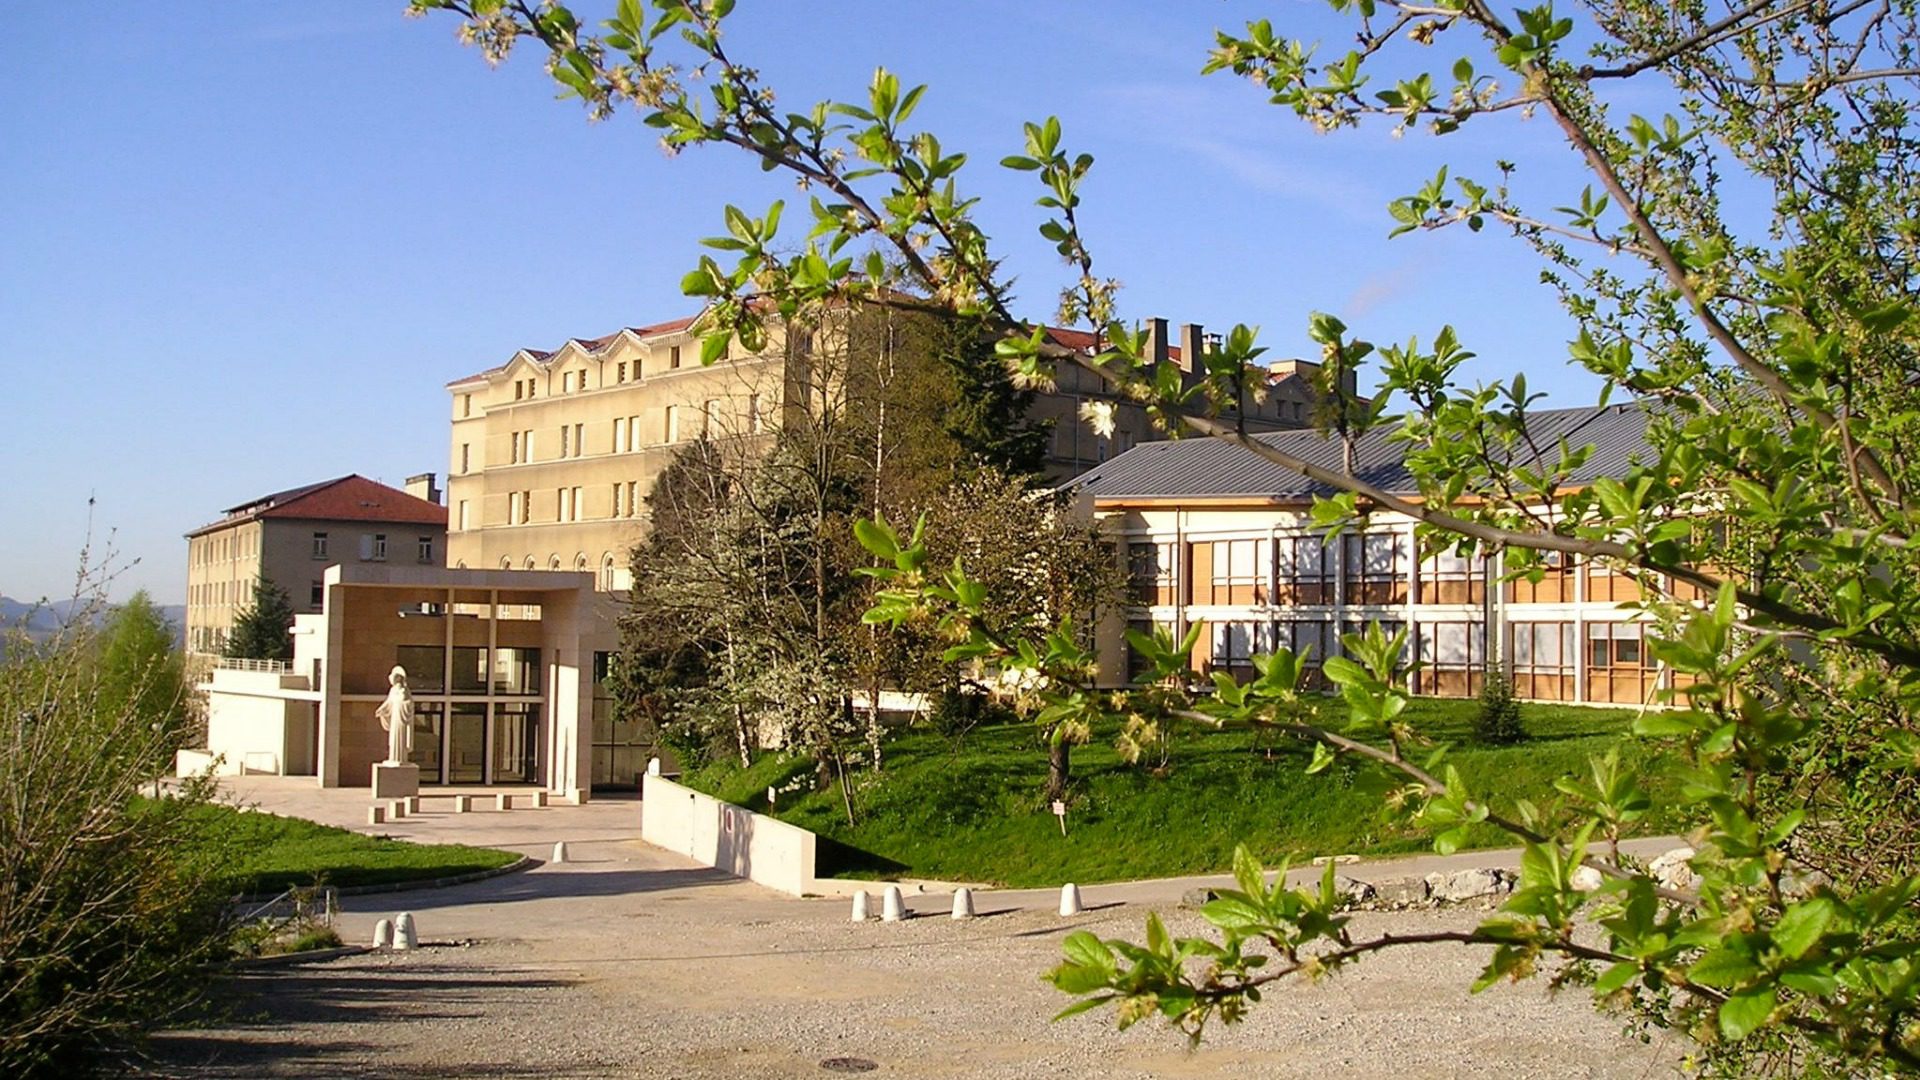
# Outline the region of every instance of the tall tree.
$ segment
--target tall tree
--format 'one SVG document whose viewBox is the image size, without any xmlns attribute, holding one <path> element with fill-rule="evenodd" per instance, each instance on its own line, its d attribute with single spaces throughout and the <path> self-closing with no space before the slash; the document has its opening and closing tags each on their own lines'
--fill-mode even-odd
<svg viewBox="0 0 1920 1080">
<path fill-rule="evenodd" d="M 415 0 L 415 7 L 454 9 L 491 60 L 526 37 L 551 54 L 553 78 L 600 116 L 631 105 L 674 146 L 732 145 L 814 190 L 811 239 L 797 252 L 779 235 L 780 214 L 726 209 L 729 230 L 684 284 L 712 301 L 708 325 L 717 338 L 833 296 L 908 301 L 846 247 L 873 243 L 901 262 L 927 304 L 985 317 L 1005 334 L 999 353 L 1025 379 L 1045 379 L 1057 363 L 1082 363 L 1136 396 L 1169 424 L 1221 439 L 1342 493 L 1315 508 L 1318 523 L 1338 529 L 1382 509 L 1418 520 L 1428 549 L 1479 544 L 1505 553 L 1510 574 L 1534 573 L 1538 551 L 1591 560 L 1640 580 L 1660 629 L 1650 648 L 1680 680 L 1636 727 L 1686 763 L 1659 796 L 1603 754 L 1568 792 L 1582 820 L 1564 829 L 1413 761 L 1393 638 L 1371 629 L 1324 666 L 1354 714 L 1344 732 L 1287 719 L 1297 658 L 1264 656 L 1254 683 L 1165 708 L 1283 731 L 1315 746 L 1314 770 L 1342 756 L 1397 779 L 1397 803 L 1449 848 L 1466 822 L 1490 821 L 1525 845 L 1520 891 L 1483 926 L 1416 937 L 1493 946 L 1481 985 L 1546 969 L 1699 1039 L 1703 1058 L 1739 1073 L 1776 1065 L 1847 1074 L 1920 1070 L 1920 910 L 1920 386 L 1920 304 L 1915 301 L 1920 212 L 1920 20 L 1912 3 L 1547 1 L 1506 16 L 1480 0 L 1331 0 L 1352 21 L 1353 45 L 1328 55 L 1262 20 L 1219 36 L 1207 70 L 1233 72 L 1322 132 L 1371 125 L 1443 135 L 1529 116 L 1572 150 L 1590 183 L 1534 206 L 1514 193 L 1507 162 L 1437 175 L 1391 205 L 1399 231 L 1492 226 L 1532 246 L 1581 331 L 1569 355 L 1647 411 L 1650 457 L 1616 477 L 1585 478 L 1589 449 L 1535 444 L 1524 378 L 1471 386 L 1460 375 L 1469 354 L 1451 330 L 1376 353 L 1418 494 L 1411 498 L 1246 437 L 1226 415 L 1259 350 L 1244 327 L 1192 362 L 1207 378 L 1194 393 L 1144 353 L 1144 335 L 1115 321 L 1118 283 L 1099 275 L 1078 211 L 1091 156 L 1068 151 L 1057 118 L 1027 124 L 1023 148 L 1002 163 L 1041 180 L 1044 233 L 1072 267 L 1061 311 L 1098 329 L 1108 345 L 1090 358 L 1061 348 L 1016 314 L 960 178 L 967 159 L 908 123 L 924 93 L 879 70 L 865 99 L 785 113 L 721 33 L 731 2 L 630 0 L 593 36 L 560 4 Z M 1205 910 L 1219 938 L 1175 939 L 1154 919 L 1143 946 L 1073 935 L 1055 982 L 1090 1006 L 1115 1002 L 1123 1025 L 1155 1011 L 1190 1032 L 1243 1015 L 1274 982 L 1334 970 L 1411 939 L 1355 939 L 1332 911 L 1334 891 L 1273 887 L 1242 857 L 1239 890 Z M 893 565 L 875 618 L 905 624 L 935 613 L 980 657 L 1033 674 L 1051 707 L 1107 717 L 1133 703 L 1089 694 L 1074 649 L 997 624 L 967 573 L 931 574 L 923 545 L 868 538 Z M 1678 890 L 1619 855 L 1610 842 L 1660 798 L 1698 823 L 1697 886 Z M 1323 315 L 1309 329 L 1340 369 L 1372 348 Z M 1583 864 L 1608 880 L 1597 896 L 1572 887 Z M 1280 959 L 1261 968 L 1244 946 L 1258 940 Z"/>
<path fill-rule="evenodd" d="M 111 610 L 97 637 L 89 643 L 98 655 L 96 667 L 100 708 L 116 713 L 128 713 L 149 725 L 167 743 L 164 759 L 147 763 L 156 769 L 170 763 L 172 750 L 178 748 L 186 718 L 184 661 L 177 643 L 177 630 L 142 589 L 124 602 Z"/>
<path fill-rule="evenodd" d="M 237 614 L 223 654 L 230 658 L 261 660 L 287 660 L 293 656 L 291 629 L 294 615 L 290 596 L 284 589 L 264 577 L 257 579 L 250 603 Z"/>
</svg>

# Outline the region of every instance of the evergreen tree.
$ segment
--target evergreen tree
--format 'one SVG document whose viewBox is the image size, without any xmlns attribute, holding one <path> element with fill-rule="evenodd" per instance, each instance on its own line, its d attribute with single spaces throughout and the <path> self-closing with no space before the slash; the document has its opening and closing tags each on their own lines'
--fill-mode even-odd
<svg viewBox="0 0 1920 1080">
<path fill-rule="evenodd" d="M 284 660 L 292 658 L 291 625 L 294 617 L 291 600 L 286 590 L 262 577 L 256 581 L 252 602 L 237 616 L 224 652 L 226 657 L 261 660 Z"/>
</svg>

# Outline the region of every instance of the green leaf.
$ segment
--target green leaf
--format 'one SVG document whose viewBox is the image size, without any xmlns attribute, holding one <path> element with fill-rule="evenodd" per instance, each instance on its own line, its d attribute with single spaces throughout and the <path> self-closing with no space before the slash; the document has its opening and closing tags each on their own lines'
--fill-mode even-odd
<svg viewBox="0 0 1920 1080">
<path fill-rule="evenodd" d="M 1689 968 L 1688 977 L 1691 981 L 1706 986 L 1722 988 L 1735 986 L 1761 971 L 1760 966 L 1746 953 L 1731 945 L 1722 945 L 1710 950 Z"/>
<path fill-rule="evenodd" d="M 1788 959 L 1797 959 L 1803 955 L 1818 941 L 1835 914 L 1833 901 L 1824 897 L 1816 897 L 1789 908 L 1779 919 L 1771 933 L 1774 944 Z"/>
<path fill-rule="evenodd" d="M 1719 1027 L 1725 1038 L 1736 1041 L 1745 1037 L 1763 1024 L 1771 1013 L 1776 1003 L 1776 990 L 1769 986 L 1734 995 L 1721 1006 L 1719 1013 Z"/>
</svg>

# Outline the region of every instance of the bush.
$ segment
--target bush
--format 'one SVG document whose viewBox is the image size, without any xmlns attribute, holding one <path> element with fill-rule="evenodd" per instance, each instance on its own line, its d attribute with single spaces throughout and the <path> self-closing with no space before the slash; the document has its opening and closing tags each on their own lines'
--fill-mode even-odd
<svg viewBox="0 0 1920 1080">
<path fill-rule="evenodd" d="M 1477 741 L 1491 745 L 1507 745 L 1523 741 L 1528 735 L 1522 723 L 1519 703 L 1513 693 L 1512 683 L 1503 671 L 1496 668 L 1488 671 L 1479 698 L 1479 707 L 1475 716 L 1474 733 Z"/>
<path fill-rule="evenodd" d="M 12 635 L 0 660 L 0 787 L 8 803 L 0 817 L 0 1075 L 23 1077 L 94 1071 L 145 1030 L 195 1004 L 206 986 L 205 965 L 228 954 L 227 906 L 217 878 L 224 851 L 200 842 L 190 813 L 206 799 L 211 785 L 189 783 L 174 798 L 141 799 L 139 790 L 153 775 L 155 762 L 169 758 L 178 736 L 177 661 L 167 658 L 128 670 L 100 662 L 102 652 L 84 620 L 46 644 Z M 154 680 L 175 679 L 173 693 L 150 694 Z"/>
</svg>

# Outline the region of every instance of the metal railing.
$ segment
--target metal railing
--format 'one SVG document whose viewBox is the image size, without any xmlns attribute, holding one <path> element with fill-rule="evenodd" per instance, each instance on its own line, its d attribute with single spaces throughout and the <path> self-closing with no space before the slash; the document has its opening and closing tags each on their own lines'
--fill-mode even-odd
<svg viewBox="0 0 1920 1080">
<path fill-rule="evenodd" d="M 277 673 L 284 674 L 293 672 L 292 661 L 272 659 L 263 660 L 257 659 L 221 657 L 214 660 L 214 667 L 218 669 L 256 672 Z"/>
</svg>

